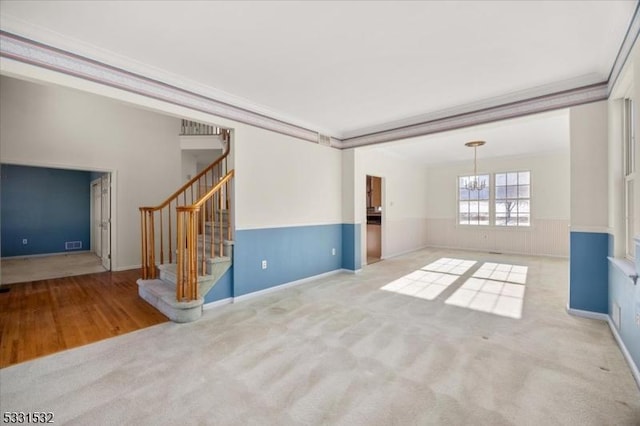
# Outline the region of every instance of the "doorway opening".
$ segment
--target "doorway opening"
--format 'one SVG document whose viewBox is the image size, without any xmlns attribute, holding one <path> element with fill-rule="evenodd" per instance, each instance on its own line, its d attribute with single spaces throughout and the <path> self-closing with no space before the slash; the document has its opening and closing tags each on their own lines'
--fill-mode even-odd
<svg viewBox="0 0 640 426">
<path fill-rule="evenodd" d="M 366 245 L 367 249 L 367 264 L 371 264 L 382 260 L 382 227 L 383 219 L 382 181 L 381 177 L 366 175 L 366 201 L 367 223 Z"/>
<path fill-rule="evenodd" d="M 98 173 L 86 170 L 49 167 L 42 165 L 27 165 L 3 163 L 0 167 L 2 173 L 1 210 L 2 251 L 0 284 L 4 285 L 101 272 L 111 269 L 111 198 L 110 189 L 111 173 Z M 99 218 L 101 229 L 99 233 L 94 232 L 94 218 Z M 98 205 L 94 213 L 94 204 L 99 201 Z M 92 185 L 97 178 L 99 185 Z"/>
</svg>

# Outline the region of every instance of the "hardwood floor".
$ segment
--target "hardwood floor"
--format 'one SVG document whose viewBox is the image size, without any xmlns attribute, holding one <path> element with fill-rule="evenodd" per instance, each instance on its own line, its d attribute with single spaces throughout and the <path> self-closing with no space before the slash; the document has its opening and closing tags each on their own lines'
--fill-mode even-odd
<svg viewBox="0 0 640 426">
<path fill-rule="evenodd" d="M 166 317 L 138 297 L 136 280 L 141 276 L 139 269 L 120 272 L 108 272 L 54 279 L 21 283 L 1 287 L 9 292 L 0 292 L 0 368 L 75 347 L 87 344 L 168 321 Z"/>
</svg>

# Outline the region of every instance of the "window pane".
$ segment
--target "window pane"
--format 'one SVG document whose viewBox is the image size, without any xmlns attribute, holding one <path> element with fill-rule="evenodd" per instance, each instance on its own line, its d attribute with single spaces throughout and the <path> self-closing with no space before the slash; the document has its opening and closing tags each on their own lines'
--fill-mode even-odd
<svg viewBox="0 0 640 426">
<path fill-rule="evenodd" d="M 494 222 L 496 226 L 529 226 L 530 218 L 530 171 L 498 173 L 495 174 L 496 185 L 495 190 L 495 208 Z"/>
<path fill-rule="evenodd" d="M 464 188 L 468 182 L 469 180 L 469 178 L 465 176 L 466 177 L 459 177 L 459 188 Z"/>
<path fill-rule="evenodd" d="M 459 191 L 459 200 L 467 200 L 470 198 L 469 191 L 463 188 L 460 188 Z"/>
<path fill-rule="evenodd" d="M 518 217 L 518 225 L 523 226 L 529 226 L 530 224 L 530 218 L 529 214 L 520 214 Z"/>
<path fill-rule="evenodd" d="M 478 175 L 477 178 L 479 183 L 484 183 L 486 189 L 490 188 L 489 187 L 489 175 Z"/>
<path fill-rule="evenodd" d="M 468 213 L 469 211 L 469 206 L 468 202 L 460 202 L 459 205 L 459 212 L 462 213 Z"/>
<path fill-rule="evenodd" d="M 478 193 L 478 199 L 487 200 L 489 199 L 490 188 L 487 184 L 487 187 Z"/>
<path fill-rule="evenodd" d="M 487 201 L 481 201 L 479 202 L 478 211 L 482 213 L 486 213 L 488 217 L 489 209 L 489 202 Z"/>
</svg>

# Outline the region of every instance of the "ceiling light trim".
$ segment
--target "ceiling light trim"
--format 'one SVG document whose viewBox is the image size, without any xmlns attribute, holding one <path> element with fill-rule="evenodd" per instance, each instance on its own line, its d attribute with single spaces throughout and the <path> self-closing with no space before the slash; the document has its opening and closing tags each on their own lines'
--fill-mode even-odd
<svg viewBox="0 0 640 426">
<path fill-rule="evenodd" d="M 204 96 L 100 62 L 10 33 L 0 30 L 0 56 L 30 64 L 145 96 L 243 123 L 314 143 L 318 143 L 318 132 Z"/>
</svg>

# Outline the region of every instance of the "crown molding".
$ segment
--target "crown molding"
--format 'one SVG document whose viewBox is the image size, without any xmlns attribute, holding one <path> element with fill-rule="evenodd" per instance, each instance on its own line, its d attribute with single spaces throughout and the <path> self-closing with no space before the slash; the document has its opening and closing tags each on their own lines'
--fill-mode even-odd
<svg viewBox="0 0 640 426">
<path fill-rule="evenodd" d="M 41 67 L 127 91 L 239 122 L 316 143 L 318 142 L 318 132 L 262 114 L 205 96 L 103 63 L 13 34 L 0 30 L 0 56 Z"/>
<path fill-rule="evenodd" d="M 0 56 L 148 97 L 279 133 L 309 142 L 318 143 L 320 134 L 328 132 L 315 130 L 274 117 L 274 113 L 253 105 L 247 108 L 239 106 L 233 97 L 223 97 L 225 101 L 201 94 L 211 92 L 203 87 L 198 87 L 193 91 L 117 67 L 11 33 L 0 30 Z M 346 138 L 330 137 L 330 147 L 344 149 L 400 140 L 543 112 L 607 99 L 625 63 L 640 32 L 640 4 L 635 11 L 626 35 L 607 81 L 559 91 L 535 97 L 528 97 L 523 93 L 524 99 L 507 102 L 505 97 L 490 99 L 478 105 L 469 105 L 457 110 L 442 111 L 441 117 L 432 115 L 430 120 L 425 115 L 420 121 L 392 128 Z M 175 78 L 164 80 L 174 82 Z M 139 73 L 141 68 L 134 67 Z M 125 62 L 116 61 L 119 65 Z"/>
<path fill-rule="evenodd" d="M 434 120 L 351 138 L 343 139 L 340 147 L 344 149 L 399 140 L 468 127 L 476 125 L 518 117 L 604 100 L 608 98 L 608 86 L 606 82 L 600 83 L 510 103 Z"/>
<path fill-rule="evenodd" d="M 640 1 L 636 6 L 633 16 L 624 39 L 619 50 L 608 78 L 608 95 L 610 95 L 622 71 L 625 64 L 640 33 Z"/>
</svg>

